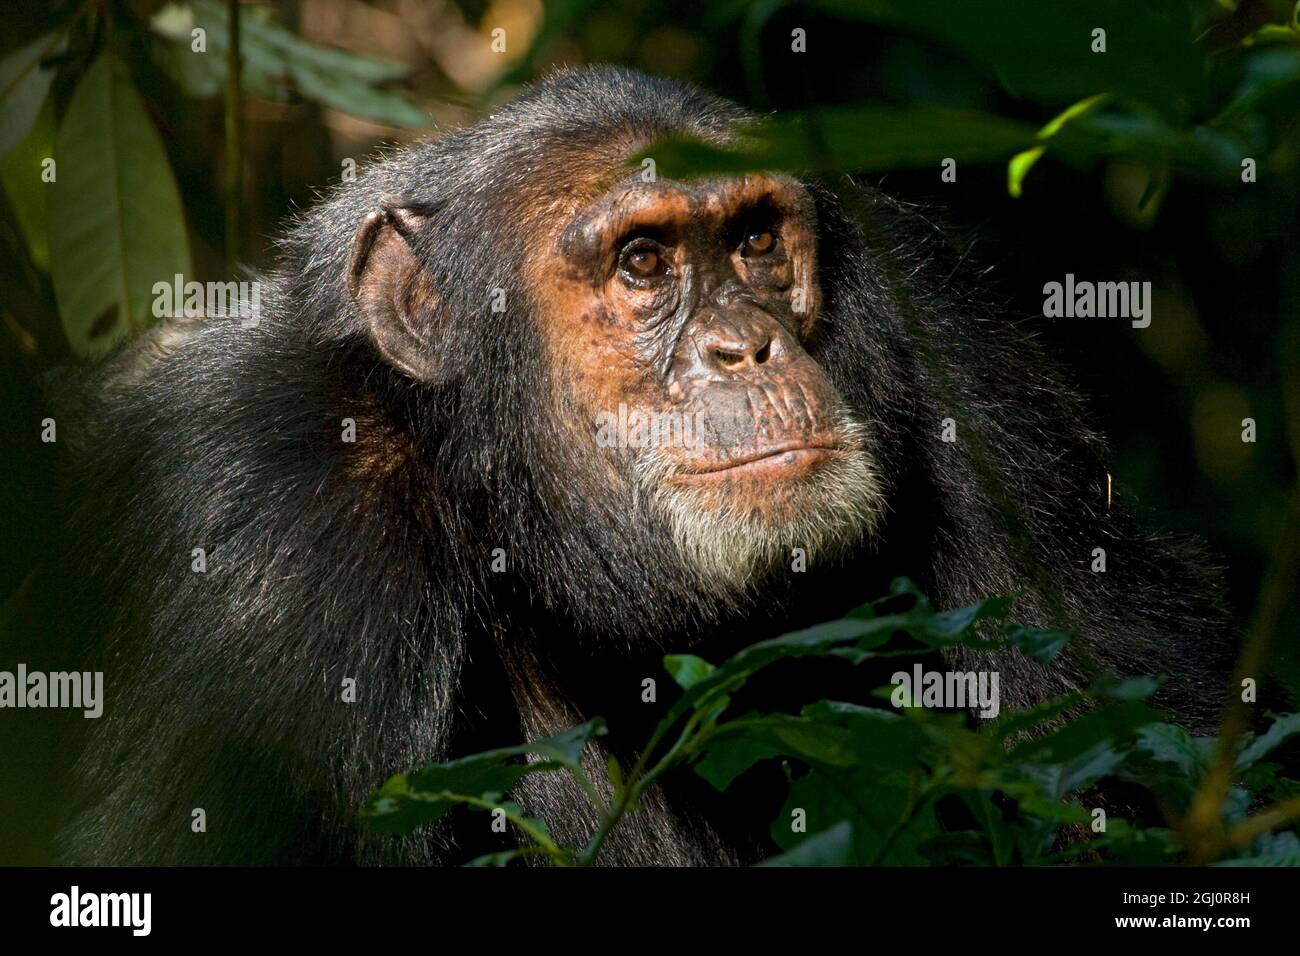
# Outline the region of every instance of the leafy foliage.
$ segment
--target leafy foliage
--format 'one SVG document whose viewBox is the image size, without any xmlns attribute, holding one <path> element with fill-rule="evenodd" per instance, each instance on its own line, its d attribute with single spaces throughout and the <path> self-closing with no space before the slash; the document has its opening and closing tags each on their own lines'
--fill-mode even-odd
<svg viewBox="0 0 1300 956">
<path fill-rule="evenodd" d="M 150 67 L 138 61 L 140 49 L 187 95 L 200 99 L 218 98 L 226 91 L 230 31 L 226 6 L 213 0 L 189 0 L 164 6 L 146 18 L 134 5 L 81 5 L 65 22 L 0 59 L 0 178 L 35 265 L 48 270 L 66 343 L 76 357 L 95 358 L 150 327 L 156 319 L 151 306 L 153 284 L 190 274 L 191 252 L 181 198 L 166 150 L 137 86 L 136 76 Z M 406 65 L 310 43 L 268 20 L 265 10 L 251 10 L 242 20 L 240 53 L 242 90 L 279 102 L 296 97 L 394 127 L 428 127 L 428 116 L 387 85 L 406 77 Z M 49 130 L 40 121 L 58 100 L 56 79 L 74 90 L 59 112 L 51 166 Z"/>
<path fill-rule="evenodd" d="M 1190 3 L 1134 4 L 1118 0 L 1062 5 L 1009 0 L 957 5 L 939 0 L 820 0 L 813 7 L 841 19 L 881 24 L 927 38 L 987 72 L 1014 98 L 1064 110 L 1038 130 L 1020 121 L 990 113 L 921 104 L 898 107 L 867 105 L 810 110 L 756 123 L 739 149 L 724 150 L 694 141 L 672 141 L 647 152 L 669 177 L 770 168 L 825 172 L 858 172 L 938 165 L 942 160 L 1007 162 L 1009 193 L 1020 196 L 1026 174 L 1049 151 L 1072 163 L 1118 157 L 1175 169 L 1188 176 L 1222 182 L 1238 177 L 1243 157 L 1264 157 L 1284 147 L 1290 128 L 1290 111 L 1277 109 L 1300 93 L 1300 31 L 1292 24 L 1271 26 L 1241 39 L 1233 48 L 1216 49 L 1203 38 Z M 754 11 L 736 3 L 734 13 Z"/>
<path fill-rule="evenodd" d="M 410 70 L 403 64 L 313 44 L 261 16 L 252 15 L 244 23 L 241 37 L 242 79 L 250 91 L 269 100 L 285 100 L 297 95 L 356 116 L 394 126 L 419 128 L 429 126 L 428 116 L 398 93 L 382 86 L 405 78 Z M 213 0 L 191 0 L 184 4 L 169 4 L 151 18 L 148 29 L 163 41 L 155 46 L 155 53 L 164 69 L 190 94 L 199 98 L 220 95 L 226 80 L 226 54 L 230 41 L 225 6 Z M 194 28 L 206 30 L 209 55 L 196 55 L 190 46 Z"/>
<path fill-rule="evenodd" d="M 894 710 L 821 699 L 796 713 L 734 713 L 732 699 L 756 673 L 801 657 L 840 658 L 849 666 L 880 658 L 901 657 L 959 645 L 986 653 L 1008 644 L 1040 661 L 1049 661 L 1066 645 L 1064 634 L 1027 629 L 1007 619 L 1014 598 L 998 597 L 952 611 L 936 611 L 909 581 L 898 580 L 889 596 L 858 608 L 846 617 L 750 646 L 718 666 L 693 655 L 669 655 L 664 665 L 683 691 L 659 723 L 636 765 L 626 774 L 611 760 L 610 797 L 603 797 L 583 774 L 582 748 L 605 730 L 597 720 L 553 738 L 432 766 L 392 778 L 370 797 L 361 816 L 370 827 L 399 836 L 443 816 L 455 806 L 502 807 L 533 845 L 490 862 L 538 852 L 560 865 L 595 862 L 606 835 L 664 773 L 687 766 L 721 792 L 758 763 L 777 760 L 785 767 L 788 790 L 784 808 L 771 827 L 772 842 L 783 852 L 766 861 L 768 865 L 1031 865 L 1072 861 L 1138 864 L 1177 863 L 1187 852 L 1176 825 L 1208 773 L 1220 742 L 1214 738 L 1193 738 L 1149 705 L 1155 679 L 1101 680 L 1086 691 L 974 726 L 967 714 L 912 706 Z M 554 846 L 539 820 L 527 820 L 503 797 L 526 773 L 573 773 L 602 815 L 603 825 L 584 849 Z M 1279 716 L 1266 732 L 1246 742 L 1236 763 L 1237 773 L 1271 795 L 1293 793 L 1300 785 L 1261 760 L 1300 730 L 1300 715 Z M 1093 787 L 1114 780 L 1143 789 L 1171 815 L 1173 826 L 1153 826 L 1101 816 L 1093 808 Z M 1296 852 L 1295 832 L 1263 833 L 1221 860 L 1241 863 L 1282 862 Z M 1221 808 L 1225 828 L 1246 827 L 1251 794 L 1238 785 Z M 1293 816 L 1283 814 L 1277 824 L 1290 826 Z"/>
</svg>

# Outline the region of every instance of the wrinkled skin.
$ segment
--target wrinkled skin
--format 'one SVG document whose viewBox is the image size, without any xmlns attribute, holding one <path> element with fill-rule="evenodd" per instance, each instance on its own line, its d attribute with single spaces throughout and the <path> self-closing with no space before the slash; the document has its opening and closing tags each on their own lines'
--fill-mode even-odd
<svg viewBox="0 0 1300 956">
<path fill-rule="evenodd" d="M 783 177 L 756 175 L 691 182 L 619 182 L 540 243 L 541 264 L 530 272 L 554 364 L 576 407 L 592 421 L 650 422 L 640 435 L 616 432 L 613 443 L 633 450 L 621 466 L 669 512 L 683 549 L 705 573 L 743 584 L 794 547 L 835 550 L 867 531 L 878 508 L 865 429 L 804 345 L 818 332 L 820 295 L 815 282 L 816 228 L 812 201 L 803 185 Z M 811 509 L 826 520 L 814 527 L 807 520 Z"/>
</svg>

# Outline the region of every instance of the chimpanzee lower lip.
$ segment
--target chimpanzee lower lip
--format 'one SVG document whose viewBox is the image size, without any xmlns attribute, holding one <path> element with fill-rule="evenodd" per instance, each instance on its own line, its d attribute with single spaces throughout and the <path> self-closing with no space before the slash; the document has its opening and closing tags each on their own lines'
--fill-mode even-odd
<svg viewBox="0 0 1300 956">
<path fill-rule="evenodd" d="M 771 449 L 760 450 L 719 463 L 711 467 L 684 470 L 678 476 L 684 478 L 719 476 L 754 469 L 777 469 L 803 467 L 821 461 L 832 451 L 834 446 L 819 445 L 790 444 Z"/>
</svg>

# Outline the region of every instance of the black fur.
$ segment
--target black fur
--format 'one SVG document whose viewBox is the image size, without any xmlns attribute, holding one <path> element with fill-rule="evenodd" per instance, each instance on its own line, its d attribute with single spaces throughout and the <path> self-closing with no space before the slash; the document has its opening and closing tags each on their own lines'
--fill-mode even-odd
<svg viewBox="0 0 1300 956">
<path fill-rule="evenodd" d="M 575 164 L 609 143 L 645 144 L 675 132 L 719 139 L 745 114 L 691 87 L 610 68 L 554 74 L 478 125 L 391 155 L 301 217 L 285 239 L 256 330 L 222 319 L 160 329 L 121 352 L 81 385 L 59 440 L 73 442 L 74 551 L 83 562 L 64 588 L 107 686 L 107 705 L 73 778 L 79 814 L 60 839 L 64 860 L 89 863 L 411 863 L 460 861 L 492 845 L 484 819 L 399 842 L 358 831 L 354 816 L 362 796 L 392 772 L 557 730 L 594 713 L 610 719 L 613 750 L 635 747 L 659 712 L 639 701 L 640 679 L 658 677 L 662 651 L 693 648 L 709 656 L 836 613 L 884 591 L 893 575 L 911 575 L 942 606 L 1025 588 L 1016 619 L 1077 633 L 1069 658 L 1053 668 L 1001 660 L 1004 708 L 1072 688 L 1095 669 L 1169 674 L 1163 700 L 1200 728 L 1220 701 L 1218 588 L 1202 556 L 1135 528 L 1119 497 L 1108 511 L 1103 448 L 1076 396 L 1027 337 L 968 287 L 940 233 L 883 196 L 847 181 L 815 184 L 826 331 L 813 352 L 874 433 L 890 510 L 875 544 L 841 567 L 817 569 L 735 602 L 704 593 L 679 563 L 664 533 L 632 507 L 586 488 L 584 464 L 563 440 L 520 269 L 528 234 Z M 417 248 L 454 320 L 441 336 L 446 375 L 422 388 L 377 362 L 344 284 L 350 242 L 357 225 L 387 194 L 416 198 L 432 213 Z M 725 820 L 699 821 L 711 804 L 684 779 L 625 822 L 606 847 L 609 862 L 688 863 L 750 859 L 761 847 Z M 520 800 L 562 839 L 579 840 L 595 822 L 575 811 L 578 796 L 535 777 Z M 493 314 L 488 290 L 505 288 L 511 308 Z M 208 573 L 190 571 L 190 550 L 207 548 Z M 340 702 L 342 678 L 357 678 L 358 702 Z M 208 834 L 190 832 L 193 807 L 207 810 Z M 956 419 L 960 441 L 940 442 L 940 421 Z M 1110 570 L 1090 572 L 1092 548 L 1105 547 Z M 339 442 L 344 417 L 357 421 L 357 444 Z M 491 573 L 491 551 L 506 548 L 508 573 Z"/>
</svg>

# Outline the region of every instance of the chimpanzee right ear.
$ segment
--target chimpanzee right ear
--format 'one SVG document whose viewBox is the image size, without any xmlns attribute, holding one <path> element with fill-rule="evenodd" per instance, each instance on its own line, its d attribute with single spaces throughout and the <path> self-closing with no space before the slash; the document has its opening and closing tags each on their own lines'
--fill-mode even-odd
<svg viewBox="0 0 1300 956">
<path fill-rule="evenodd" d="M 428 209 L 402 199 L 387 199 L 363 221 L 354 238 L 347 275 L 348 287 L 377 350 L 390 364 L 418 382 L 429 383 L 435 379 L 439 369 L 433 341 L 441 304 L 432 279 L 410 245 L 428 217 Z"/>
</svg>

